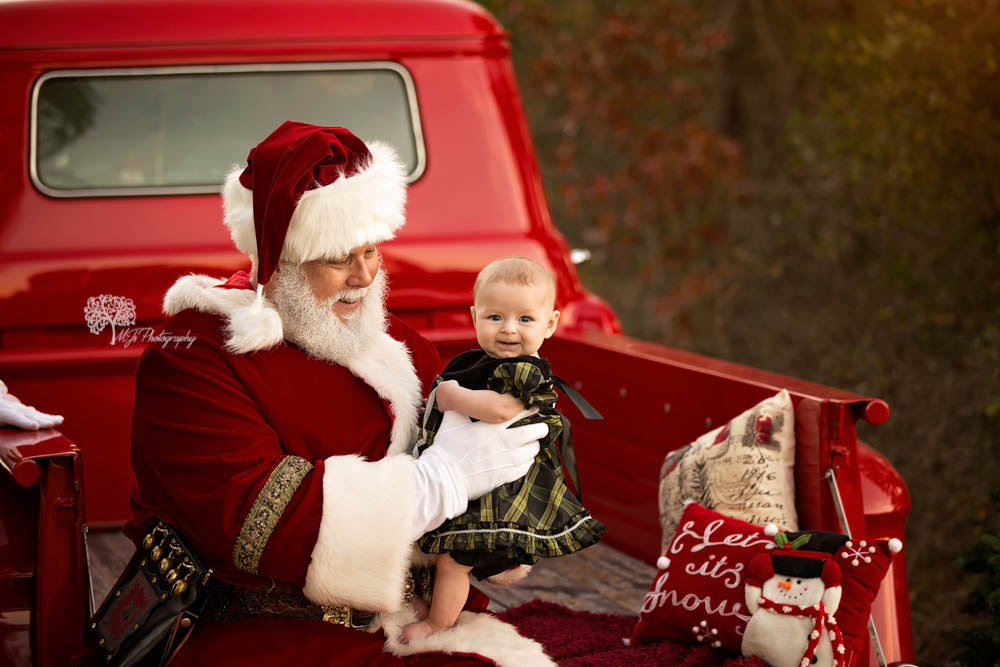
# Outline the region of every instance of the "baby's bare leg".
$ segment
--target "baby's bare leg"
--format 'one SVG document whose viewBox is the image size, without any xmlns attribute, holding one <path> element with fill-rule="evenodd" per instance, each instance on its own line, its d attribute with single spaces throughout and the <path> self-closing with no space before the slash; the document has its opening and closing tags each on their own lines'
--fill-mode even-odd
<svg viewBox="0 0 1000 667">
<path fill-rule="evenodd" d="M 410 624 L 403 628 L 402 638 L 404 642 L 425 637 L 437 631 L 451 627 L 455 622 L 467 599 L 469 590 L 469 573 L 472 568 L 458 563 L 447 554 L 440 554 L 437 558 L 435 581 L 430 613 L 423 621 Z"/>
</svg>

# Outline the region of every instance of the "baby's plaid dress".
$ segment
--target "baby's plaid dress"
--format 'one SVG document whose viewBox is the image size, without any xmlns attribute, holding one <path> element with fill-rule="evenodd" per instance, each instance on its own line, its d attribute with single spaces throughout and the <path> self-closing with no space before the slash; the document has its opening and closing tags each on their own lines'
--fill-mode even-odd
<svg viewBox="0 0 1000 667">
<path fill-rule="evenodd" d="M 436 387 L 441 381 L 454 380 L 467 389 L 487 389 L 516 396 L 529 408 L 537 408 L 538 412 L 517 422 L 513 426 L 541 422 L 549 425 L 549 433 L 540 443 L 540 452 L 526 475 L 470 502 L 465 512 L 421 537 L 418 543 L 422 551 L 433 554 L 447 552 L 459 563 L 472 567 L 472 574 L 481 580 L 520 564 L 533 564 L 541 557 L 555 557 L 569 554 L 596 543 L 606 527 L 593 518 L 567 486 L 558 451 L 563 422 L 555 407 L 557 395 L 553 387 L 548 360 L 530 356 L 496 359 L 477 349 L 465 352 L 452 359 L 435 381 L 429 396 L 417 448 L 418 453 L 431 446 L 443 416 L 436 406 Z"/>
</svg>

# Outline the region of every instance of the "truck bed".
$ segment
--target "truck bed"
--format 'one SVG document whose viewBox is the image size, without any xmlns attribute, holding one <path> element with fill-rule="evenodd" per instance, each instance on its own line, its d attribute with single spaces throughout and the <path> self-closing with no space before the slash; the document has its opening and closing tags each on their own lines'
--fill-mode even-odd
<svg viewBox="0 0 1000 667">
<path fill-rule="evenodd" d="M 561 405 L 572 423 L 586 507 L 609 528 L 602 543 L 573 557 L 543 562 L 527 580 L 511 588 L 487 588 L 497 612 L 536 597 L 590 612 L 635 615 L 653 577 L 652 563 L 661 554 L 657 499 L 657 472 L 665 454 L 786 387 L 795 405 L 797 506 L 801 527 L 835 530 L 845 526 L 869 539 L 901 536 L 909 501 L 894 469 L 856 438 L 855 423 L 862 418 L 877 424 L 889 416 L 882 401 L 615 335 L 567 332 L 546 342 L 545 353 L 559 374 L 580 391 L 605 417 L 600 421 L 587 421 L 571 404 Z M 8 484 L 13 506 L 30 507 L 26 496 L 39 490 L 37 523 L 19 529 L 27 535 L 37 526 L 39 547 L 15 558 L 17 583 L 25 608 L 38 607 L 39 637 L 81 631 L 86 620 L 67 617 L 63 585 L 86 582 L 86 567 L 81 567 L 79 581 L 64 565 L 83 524 L 82 458 L 87 454 L 87 480 L 100 486 L 107 472 L 90 464 L 89 449 L 78 448 L 57 432 L 35 434 L 10 432 L 0 453 L 13 478 Z M 889 663 L 912 656 L 904 559 L 895 561 L 872 608 Z M 95 531 L 90 534 L 89 552 L 96 599 L 101 599 L 131 554 L 132 545 L 117 533 Z M 443 335 L 439 332 L 429 335 L 446 359 L 475 345 L 468 330 Z M 28 623 L 13 629 L 27 637 Z M 831 490 L 830 480 L 838 482 L 837 494 Z M 71 563 L 79 568 L 82 554 Z M 78 586 L 82 602 L 86 588 Z M 834 497 L 844 503 L 835 508 Z"/>
<path fill-rule="evenodd" d="M 527 578 L 513 586 L 498 586 L 481 582 L 474 583 L 491 598 L 490 609 L 498 613 L 536 598 L 560 604 L 575 610 L 636 616 L 655 573 L 655 568 L 612 547 L 600 543 L 566 558 L 544 559 L 537 564 Z M 88 537 L 88 552 L 93 590 L 96 603 L 100 604 L 134 552 L 134 545 L 118 531 L 92 531 Z"/>
</svg>

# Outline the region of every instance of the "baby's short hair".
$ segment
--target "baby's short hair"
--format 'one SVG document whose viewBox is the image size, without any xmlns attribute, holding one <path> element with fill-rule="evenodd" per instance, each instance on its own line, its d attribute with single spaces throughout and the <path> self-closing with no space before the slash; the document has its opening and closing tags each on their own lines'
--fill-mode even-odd
<svg viewBox="0 0 1000 667">
<path fill-rule="evenodd" d="M 500 282 L 510 285 L 532 286 L 541 284 L 547 288 L 549 298 L 554 302 L 556 291 L 555 280 L 549 271 L 538 263 L 528 258 L 513 256 L 495 260 L 482 269 L 478 275 L 474 287 L 474 297 L 479 293 L 480 289 L 491 283 Z"/>
</svg>

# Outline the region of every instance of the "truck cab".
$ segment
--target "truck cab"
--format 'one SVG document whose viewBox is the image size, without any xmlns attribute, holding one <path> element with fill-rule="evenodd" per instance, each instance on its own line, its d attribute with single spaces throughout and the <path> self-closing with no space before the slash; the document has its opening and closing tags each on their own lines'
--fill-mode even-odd
<svg viewBox="0 0 1000 667">
<path fill-rule="evenodd" d="M 0 651 L 15 664 L 62 664 L 71 644 L 80 645 L 87 606 L 86 553 L 78 548 L 83 529 L 116 529 L 129 517 L 129 432 L 136 365 L 145 345 L 172 344 L 156 338 L 164 293 L 178 277 L 191 273 L 225 277 L 248 266 L 221 224 L 219 188 L 226 171 L 245 160 L 247 150 L 285 120 L 350 127 L 358 136 L 392 143 L 408 167 L 407 225 L 382 249 L 391 284 L 388 308 L 436 344 L 444 358 L 476 344 L 468 313 L 475 274 L 497 256 L 522 255 L 546 265 L 557 279 L 560 331 L 546 349 L 555 366 L 606 416 L 603 422 L 574 421 L 580 470 L 594 514 L 608 525 L 608 544 L 652 563 L 659 551 L 655 472 L 666 453 L 781 388 L 788 388 L 805 420 L 796 461 L 797 503 L 803 526 L 883 537 L 902 537 L 909 501 L 905 485 L 886 460 L 856 439 L 857 421 L 879 423 L 889 416 L 885 402 L 628 338 L 610 306 L 582 286 L 565 241 L 552 221 L 509 58 L 508 36 L 494 18 L 475 4 L 448 0 L 300 2 L 292 13 L 281 0 L 170 2 L 31 0 L 0 6 L 0 150 L 3 187 L 0 191 L 0 376 L 23 401 L 66 417 L 59 431 L 27 435 L 0 429 L 0 526 L 10 538 L 0 542 L 0 583 L 8 589 L 0 628 Z M 905 560 L 897 557 L 874 608 L 888 662 L 911 658 Z M 70 599 L 74 614 L 53 612 Z M 56 557 L 71 553 L 69 568 Z"/>
</svg>

